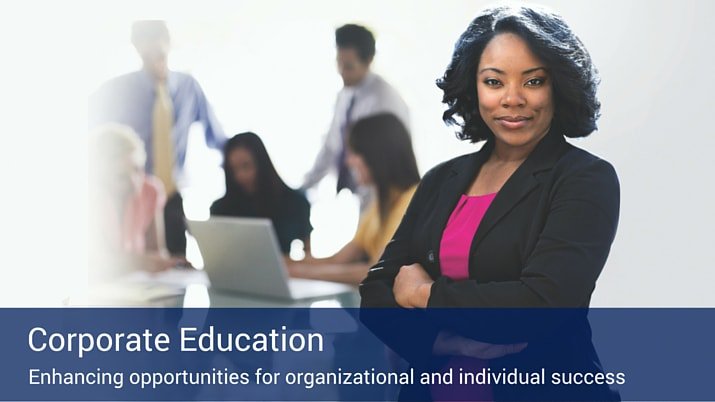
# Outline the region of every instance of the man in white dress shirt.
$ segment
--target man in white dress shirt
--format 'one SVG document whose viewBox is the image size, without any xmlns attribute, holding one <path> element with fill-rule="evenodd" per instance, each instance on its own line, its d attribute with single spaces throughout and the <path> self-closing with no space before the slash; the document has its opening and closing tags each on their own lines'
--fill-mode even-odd
<svg viewBox="0 0 715 402">
<path fill-rule="evenodd" d="M 347 188 L 361 196 L 361 207 L 365 207 L 366 198 L 363 191 L 359 191 L 350 171 L 345 162 L 345 141 L 349 126 L 358 120 L 375 114 L 387 112 L 395 114 L 409 130 L 408 107 L 395 89 L 381 77 L 370 70 L 370 66 L 375 54 L 375 39 L 371 32 L 363 26 L 348 24 L 336 29 L 337 67 L 344 84 L 337 96 L 333 118 L 328 132 L 312 168 L 305 177 L 302 188 L 306 190 L 316 185 L 330 172 L 335 171 L 338 176 L 337 191 Z"/>
</svg>

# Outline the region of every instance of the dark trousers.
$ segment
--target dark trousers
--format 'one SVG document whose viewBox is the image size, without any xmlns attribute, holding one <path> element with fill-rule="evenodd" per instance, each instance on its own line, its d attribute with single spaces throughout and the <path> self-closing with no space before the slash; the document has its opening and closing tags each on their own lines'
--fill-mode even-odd
<svg viewBox="0 0 715 402">
<path fill-rule="evenodd" d="M 183 200 L 180 194 L 177 192 L 169 196 L 164 211 L 165 234 L 168 251 L 173 255 L 180 256 L 185 256 L 186 252 L 186 230 L 185 217 L 183 207 Z"/>
</svg>

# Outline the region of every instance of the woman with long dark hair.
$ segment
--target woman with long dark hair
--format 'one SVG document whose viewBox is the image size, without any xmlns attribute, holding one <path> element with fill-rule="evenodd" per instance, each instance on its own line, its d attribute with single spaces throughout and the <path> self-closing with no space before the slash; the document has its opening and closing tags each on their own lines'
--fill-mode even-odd
<svg viewBox="0 0 715 402">
<path fill-rule="evenodd" d="M 366 276 L 368 267 L 377 261 L 398 225 L 409 203 L 419 181 L 419 174 L 410 136 L 406 128 L 394 114 L 382 113 L 359 120 L 350 128 L 347 140 L 348 147 L 346 161 L 359 184 L 372 187 L 375 198 L 362 215 L 354 238 L 333 256 L 322 259 L 309 258 L 298 264 L 292 264 L 289 268 L 292 276 L 345 282 L 357 284 Z"/>
<path fill-rule="evenodd" d="M 312 228 L 310 221 L 310 204 L 302 194 L 286 185 L 277 172 L 260 137 L 253 132 L 245 132 L 232 137 L 224 146 L 224 167 L 226 192 L 223 197 L 213 203 L 210 210 L 212 215 L 239 217 L 261 217 L 271 219 L 283 253 L 288 254 L 293 240 L 300 240 L 304 243 L 306 255 L 310 252 L 309 239 Z"/>
</svg>

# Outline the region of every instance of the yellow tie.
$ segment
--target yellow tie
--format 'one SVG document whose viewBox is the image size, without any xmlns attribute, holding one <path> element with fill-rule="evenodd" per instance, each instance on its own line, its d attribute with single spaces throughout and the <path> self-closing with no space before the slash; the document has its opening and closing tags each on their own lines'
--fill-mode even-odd
<svg viewBox="0 0 715 402">
<path fill-rule="evenodd" d="M 174 153 L 173 145 L 171 136 L 173 123 L 173 105 L 166 86 L 164 83 L 159 83 L 156 89 L 156 97 L 153 109 L 152 120 L 153 118 L 153 166 L 154 174 L 161 180 L 164 185 L 167 196 L 171 195 L 177 190 L 173 179 Z"/>
</svg>

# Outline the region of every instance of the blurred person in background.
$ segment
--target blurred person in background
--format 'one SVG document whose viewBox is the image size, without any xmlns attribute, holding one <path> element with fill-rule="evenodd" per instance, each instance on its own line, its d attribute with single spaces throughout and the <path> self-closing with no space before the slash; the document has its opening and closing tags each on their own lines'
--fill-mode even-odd
<svg viewBox="0 0 715 402">
<path fill-rule="evenodd" d="M 163 185 L 159 179 L 144 172 L 146 154 L 143 143 L 137 134 L 129 127 L 113 123 L 98 128 L 92 139 L 90 154 L 91 158 L 91 171 L 90 187 L 93 231 L 92 236 L 95 242 L 93 252 L 100 253 L 106 264 L 113 265 L 112 269 L 143 269 L 151 271 L 160 271 L 179 265 L 187 264 L 184 258 L 171 258 L 166 248 L 163 220 L 163 209 L 166 201 L 166 197 Z"/>
<path fill-rule="evenodd" d="M 337 193 L 346 188 L 360 196 L 362 210 L 368 204 L 370 197 L 368 189 L 359 187 L 346 162 L 347 130 L 351 124 L 363 118 L 380 113 L 388 112 L 397 116 L 405 127 L 409 128 L 409 120 L 408 107 L 395 89 L 380 76 L 370 70 L 375 54 L 375 39 L 372 33 L 365 27 L 353 24 L 347 24 L 337 29 L 335 33 L 337 52 L 337 66 L 344 85 L 337 95 L 333 117 L 328 131 L 312 167 L 305 177 L 302 189 L 306 190 L 315 186 L 329 173 L 333 171 L 337 173 Z"/>
<path fill-rule="evenodd" d="M 225 140 L 224 134 L 198 82 L 191 75 L 168 70 L 168 55 L 170 44 L 169 31 L 164 21 L 135 21 L 131 31 L 131 40 L 143 63 L 140 70 L 119 76 L 105 83 L 90 97 L 89 104 L 90 127 L 107 122 L 115 122 L 131 126 L 144 142 L 147 155 L 145 169 L 156 176 L 163 184 L 168 198 L 164 210 L 164 217 L 168 251 L 175 255 L 185 256 L 186 244 L 183 202 L 178 184 L 182 179 L 190 126 L 196 122 L 201 122 L 204 128 L 206 143 L 212 148 L 221 149 Z"/>
<path fill-rule="evenodd" d="M 348 132 L 346 161 L 359 185 L 369 187 L 375 196 L 361 216 L 357 231 L 353 239 L 333 256 L 321 259 L 307 258 L 302 261 L 289 264 L 289 272 L 295 277 L 326 280 L 357 284 L 366 276 L 369 266 L 376 263 L 396 229 L 403 216 L 420 179 L 410 135 L 404 125 L 396 115 L 384 113 L 364 118 L 356 122 Z"/>
<path fill-rule="evenodd" d="M 312 228 L 310 221 L 310 205 L 305 197 L 299 192 L 287 186 L 278 174 L 260 137 L 251 131 L 237 135 L 227 141 L 224 148 L 225 195 L 213 203 L 210 209 L 211 216 L 251 217 L 271 218 L 283 254 L 288 256 L 293 240 L 300 240 L 304 245 L 305 254 L 310 255 L 310 235 Z"/>
</svg>

